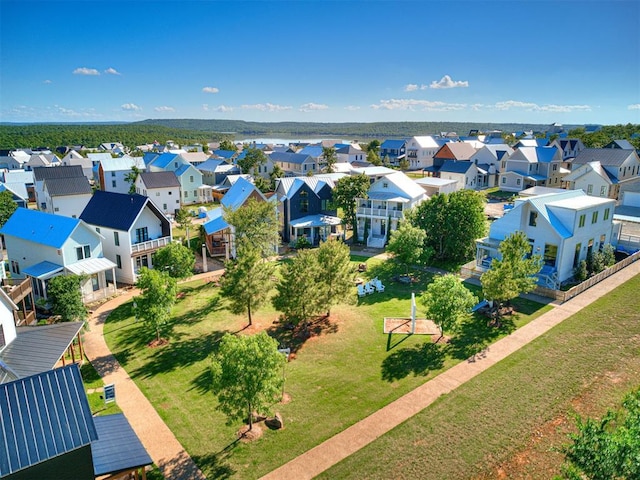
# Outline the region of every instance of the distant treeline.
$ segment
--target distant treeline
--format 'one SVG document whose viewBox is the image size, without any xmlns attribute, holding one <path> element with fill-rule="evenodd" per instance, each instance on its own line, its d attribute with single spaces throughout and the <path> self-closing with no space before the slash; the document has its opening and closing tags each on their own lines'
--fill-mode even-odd
<svg viewBox="0 0 640 480">
<path fill-rule="evenodd" d="M 61 146 L 81 145 L 88 148 L 95 148 L 101 143 L 118 142 L 132 149 L 136 146 L 155 142 L 165 144 L 167 140 L 172 140 L 180 145 L 211 142 L 240 137 L 268 137 L 301 138 L 320 137 L 367 141 L 373 139 L 400 138 L 449 132 L 467 136 L 472 129 L 484 132 L 499 130 L 506 133 L 532 131 L 540 135 L 547 131 L 549 125 L 502 123 L 423 122 L 331 123 L 289 122 L 270 123 L 230 120 L 169 119 L 165 120 L 149 120 L 125 124 L 0 124 L 0 149 L 48 147 L 52 149 Z M 604 126 L 597 132 L 587 134 L 582 126 L 564 125 L 572 138 L 580 138 L 587 147 L 601 147 L 615 139 L 628 139 L 636 148 L 640 147 L 640 124 Z"/>
<path fill-rule="evenodd" d="M 238 136 L 286 137 L 290 138 L 321 137 L 329 138 L 336 136 L 352 139 L 377 138 L 377 139 L 411 137 L 417 135 L 439 134 L 443 132 L 454 132 L 460 135 L 468 135 L 471 130 L 478 130 L 482 131 L 499 130 L 511 133 L 519 131 L 545 132 L 549 125 L 501 123 L 438 122 L 385 122 L 363 123 L 352 122 L 344 123 L 279 122 L 275 123 L 257 122 L 251 122 L 235 120 L 169 119 L 162 120 L 147 120 L 137 123 L 141 125 L 160 125 L 168 127 L 195 130 L 222 132 Z"/>
<path fill-rule="evenodd" d="M 164 145 L 169 139 L 180 145 L 196 143 L 213 142 L 228 138 L 213 131 L 207 131 L 203 129 L 193 130 L 157 124 L 135 123 L 126 124 L 91 124 L 87 125 L 71 124 L 48 124 L 0 125 L 0 149 L 27 148 L 47 147 L 51 149 L 61 146 L 81 145 L 88 148 L 95 148 L 102 143 L 113 142 L 118 142 L 130 148 L 156 141 Z"/>
</svg>

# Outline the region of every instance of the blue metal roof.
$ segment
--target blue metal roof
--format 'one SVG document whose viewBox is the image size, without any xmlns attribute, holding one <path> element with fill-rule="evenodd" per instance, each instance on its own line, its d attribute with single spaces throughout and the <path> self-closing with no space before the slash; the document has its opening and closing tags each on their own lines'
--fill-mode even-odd
<svg viewBox="0 0 640 480">
<path fill-rule="evenodd" d="M 75 364 L 67 366 L 0 385 L 0 478 L 31 466 L 85 446 L 98 439 L 96 430 L 82 382 L 79 367 Z"/>
<path fill-rule="evenodd" d="M 35 278 L 39 278 L 46 279 L 63 270 L 64 268 L 63 266 L 48 261 L 44 261 L 23 269 L 24 274 Z"/>
<path fill-rule="evenodd" d="M 229 226 L 223 217 L 223 208 L 217 208 L 217 209 L 207 212 L 207 221 L 203 225 L 205 231 L 207 236 L 225 229 L 229 227 Z"/>
<path fill-rule="evenodd" d="M 2 234 L 34 242 L 40 244 L 57 248 L 61 248 L 66 241 L 79 224 L 80 220 L 59 215 L 55 215 L 25 208 L 18 208 L 0 230 Z"/>
<path fill-rule="evenodd" d="M 535 147 L 538 162 L 543 162 L 547 163 L 553 160 L 555 155 L 559 152 L 556 146 L 552 147 Z"/>
<path fill-rule="evenodd" d="M 218 167 L 223 164 L 227 164 L 224 160 L 218 159 L 213 159 L 211 158 L 198 165 L 196 168 L 201 171 L 211 172 L 215 172 Z"/>
<path fill-rule="evenodd" d="M 403 147 L 406 143 L 406 140 L 398 140 L 388 139 L 383 142 L 380 146 L 381 149 L 399 149 Z"/>
<path fill-rule="evenodd" d="M 151 163 L 160 155 L 156 152 L 147 152 L 143 154 L 143 158 L 144 164 L 148 166 Z"/>
<path fill-rule="evenodd" d="M 95 476 L 114 474 L 128 470 L 152 464 L 152 460 L 127 420 L 123 414 L 112 414 L 114 415 L 98 416 L 93 419 L 98 436 L 98 440 L 92 442 L 91 447 Z"/>
<path fill-rule="evenodd" d="M 458 161 L 446 160 L 440 168 L 439 170 L 440 172 L 461 173 L 466 173 L 474 164 L 470 162 L 466 161 Z"/>
<path fill-rule="evenodd" d="M 239 177 L 227 192 L 221 200 L 221 204 L 226 207 L 234 210 L 242 206 L 249 196 L 255 191 L 260 192 L 254 185 L 243 177 Z"/>
<path fill-rule="evenodd" d="M 214 152 L 213 153 L 219 157 L 226 159 L 230 159 L 238 152 L 231 150 L 214 150 Z"/>
<path fill-rule="evenodd" d="M 301 164 L 308 160 L 314 160 L 308 155 L 296 153 L 276 152 L 270 153 L 270 158 L 275 162 L 283 162 L 295 164 Z"/>
<path fill-rule="evenodd" d="M 179 177 L 185 173 L 192 165 L 188 164 L 185 164 L 181 166 L 174 172 L 177 177 Z"/>
<path fill-rule="evenodd" d="M 314 145 L 308 145 L 299 151 L 298 154 L 308 155 L 314 157 L 319 157 L 323 155 L 323 150 L 322 146 Z"/>
<path fill-rule="evenodd" d="M 159 168 L 164 169 L 179 155 L 171 153 L 163 153 L 153 160 L 151 161 L 150 165 Z"/>
<path fill-rule="evenodd" d="M 133 195 L 109 192 L 99 190 L 94 193 L 81 215 L 80 219 L 91 225 L 100 226 L 122 231 L 128 231 L 131 227 L 149 198 L 136 194 Z"/>
</svg>

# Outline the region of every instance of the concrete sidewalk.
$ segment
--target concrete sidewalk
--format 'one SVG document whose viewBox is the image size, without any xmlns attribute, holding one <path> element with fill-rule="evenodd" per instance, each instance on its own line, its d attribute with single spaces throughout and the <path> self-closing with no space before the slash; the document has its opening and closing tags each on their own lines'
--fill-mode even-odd
<svg viewBox="0 0 640 480">
<path fill-rule="evenodd" d="M 189 479 L 202 480 L 206 478 L 197 466 L 128 374 L 119 364 L 108 348 L 103 336 L 103 326 L 110 313 L 116 308 L 140 293 L 138 289 L 132 289 L 110 300 L 98 307 L 89 320 L 89 331 L 85 332 L 83 338 L 85 354 L 103 379 L 104 384 L 115 384 L 118 405 L 121 409 L 152 459 L 158 467 L 166 480 L 174 480 Z M 188 281 L 219 277 L 224 271 L 216 270 L 191 277 Z"/>
<path fill-rule="evenodd" d="M 595 285 L 582 294 L 562 304 L 552 303 L 553 309 L 488 347 L 483 353 L 453 367 L 388 405 L 261 478 L 267 480 L 298 480 L 311 479 L 357 451 L 427 407 L 442 395 L 448 393 L 540 336 L 564 320 L 636 275 L 640 274 L 640 260 L 621 270 L 614 275 Z"/>
</svg>

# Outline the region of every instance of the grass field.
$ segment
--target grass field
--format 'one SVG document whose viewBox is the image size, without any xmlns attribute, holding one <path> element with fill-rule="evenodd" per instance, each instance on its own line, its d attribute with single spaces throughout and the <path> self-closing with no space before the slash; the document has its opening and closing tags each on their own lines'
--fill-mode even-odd
<svg viewBox="0 0 640 480">
<path fill-rule="evenodd" d="M 547 479 L 559 473 L 563 457 L 556 449 L 567 442 L 566 434 L 573 427 L 572 412 L 600 417 L 606 408 L 619 404 L 625 392 L 640 384 L 640 299 L 637 294 L 640 284 L 639 275 L 488 370 L 437 401 L 430 407 L 324 473 L 320 478 L 333 479 L 353 478 L 384 479 L 532 478 Z"/>
<path fill-rule="evenodd" d="M 524 301 L 516 306 L 520 313 L 500 330 L 488 328 L 485 320 L 467 322 L 451 344 L 433 344 L 428 336 L 390 336 L 382 334 L 383 317 L 388 316 L 409 316 L 411 292 L 421 293 L 431 277 L 425 273 L 416 276 L 416 284 L 406 285 L 392 282 L 393 264 L 353 256 L 354 263 L 367 262 L 367 277 L 378 276 L 387 286 L 386 291 L 359 299 L 357 304 L 334 307 L 329 321 L 319 321 L 311 327 L 313 334 L 307 341 L 274 323 L 279 314 L 268 306 L 255 313 L 253 326 L 245 329 L 246 318 L 228 313 L 216 287 L 198 282 L 182 285 L 183 294 L 173 311 L 174 323 L 169 345 L 151 349 L 145 345 L 151 339 L 140 322 L 133 320 L 131 301 L 112 312 L 104 328 L 105 338 L 111 349 L 187 450 L 209 478 L 256 478 L 309 449 L 474 353 L 490 342 L 529 321 L 550 307 Z M 282 431 L 266 431 L 260 440 L 250 444 L 235 442 L 235 433 L 241 425 L 225 425 L 225 417 L 215 409 L 216 401 L 210 389 L 209 360 L 224 332 L 252 333 L 265 328 L 285 346 L 291 347 L 296 356 L 285 368 L 286 381 L 285 390 L 292 401 L 273 406 L 284 417 L 285 427 Z"/>
</svg>

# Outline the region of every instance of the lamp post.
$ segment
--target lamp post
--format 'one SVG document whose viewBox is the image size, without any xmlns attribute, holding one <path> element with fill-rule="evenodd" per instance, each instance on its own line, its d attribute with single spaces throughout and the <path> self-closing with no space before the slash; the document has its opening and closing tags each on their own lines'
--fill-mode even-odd
<svg viewBox="0 0 640 480">
<path fill-rule="evenodd" d="M 204 242 L 202 245 L 202 256 L 203 268 L 203 272 L 207 272 L 208 270 L 206 250 L 206 245 Z"/>
</svg>

